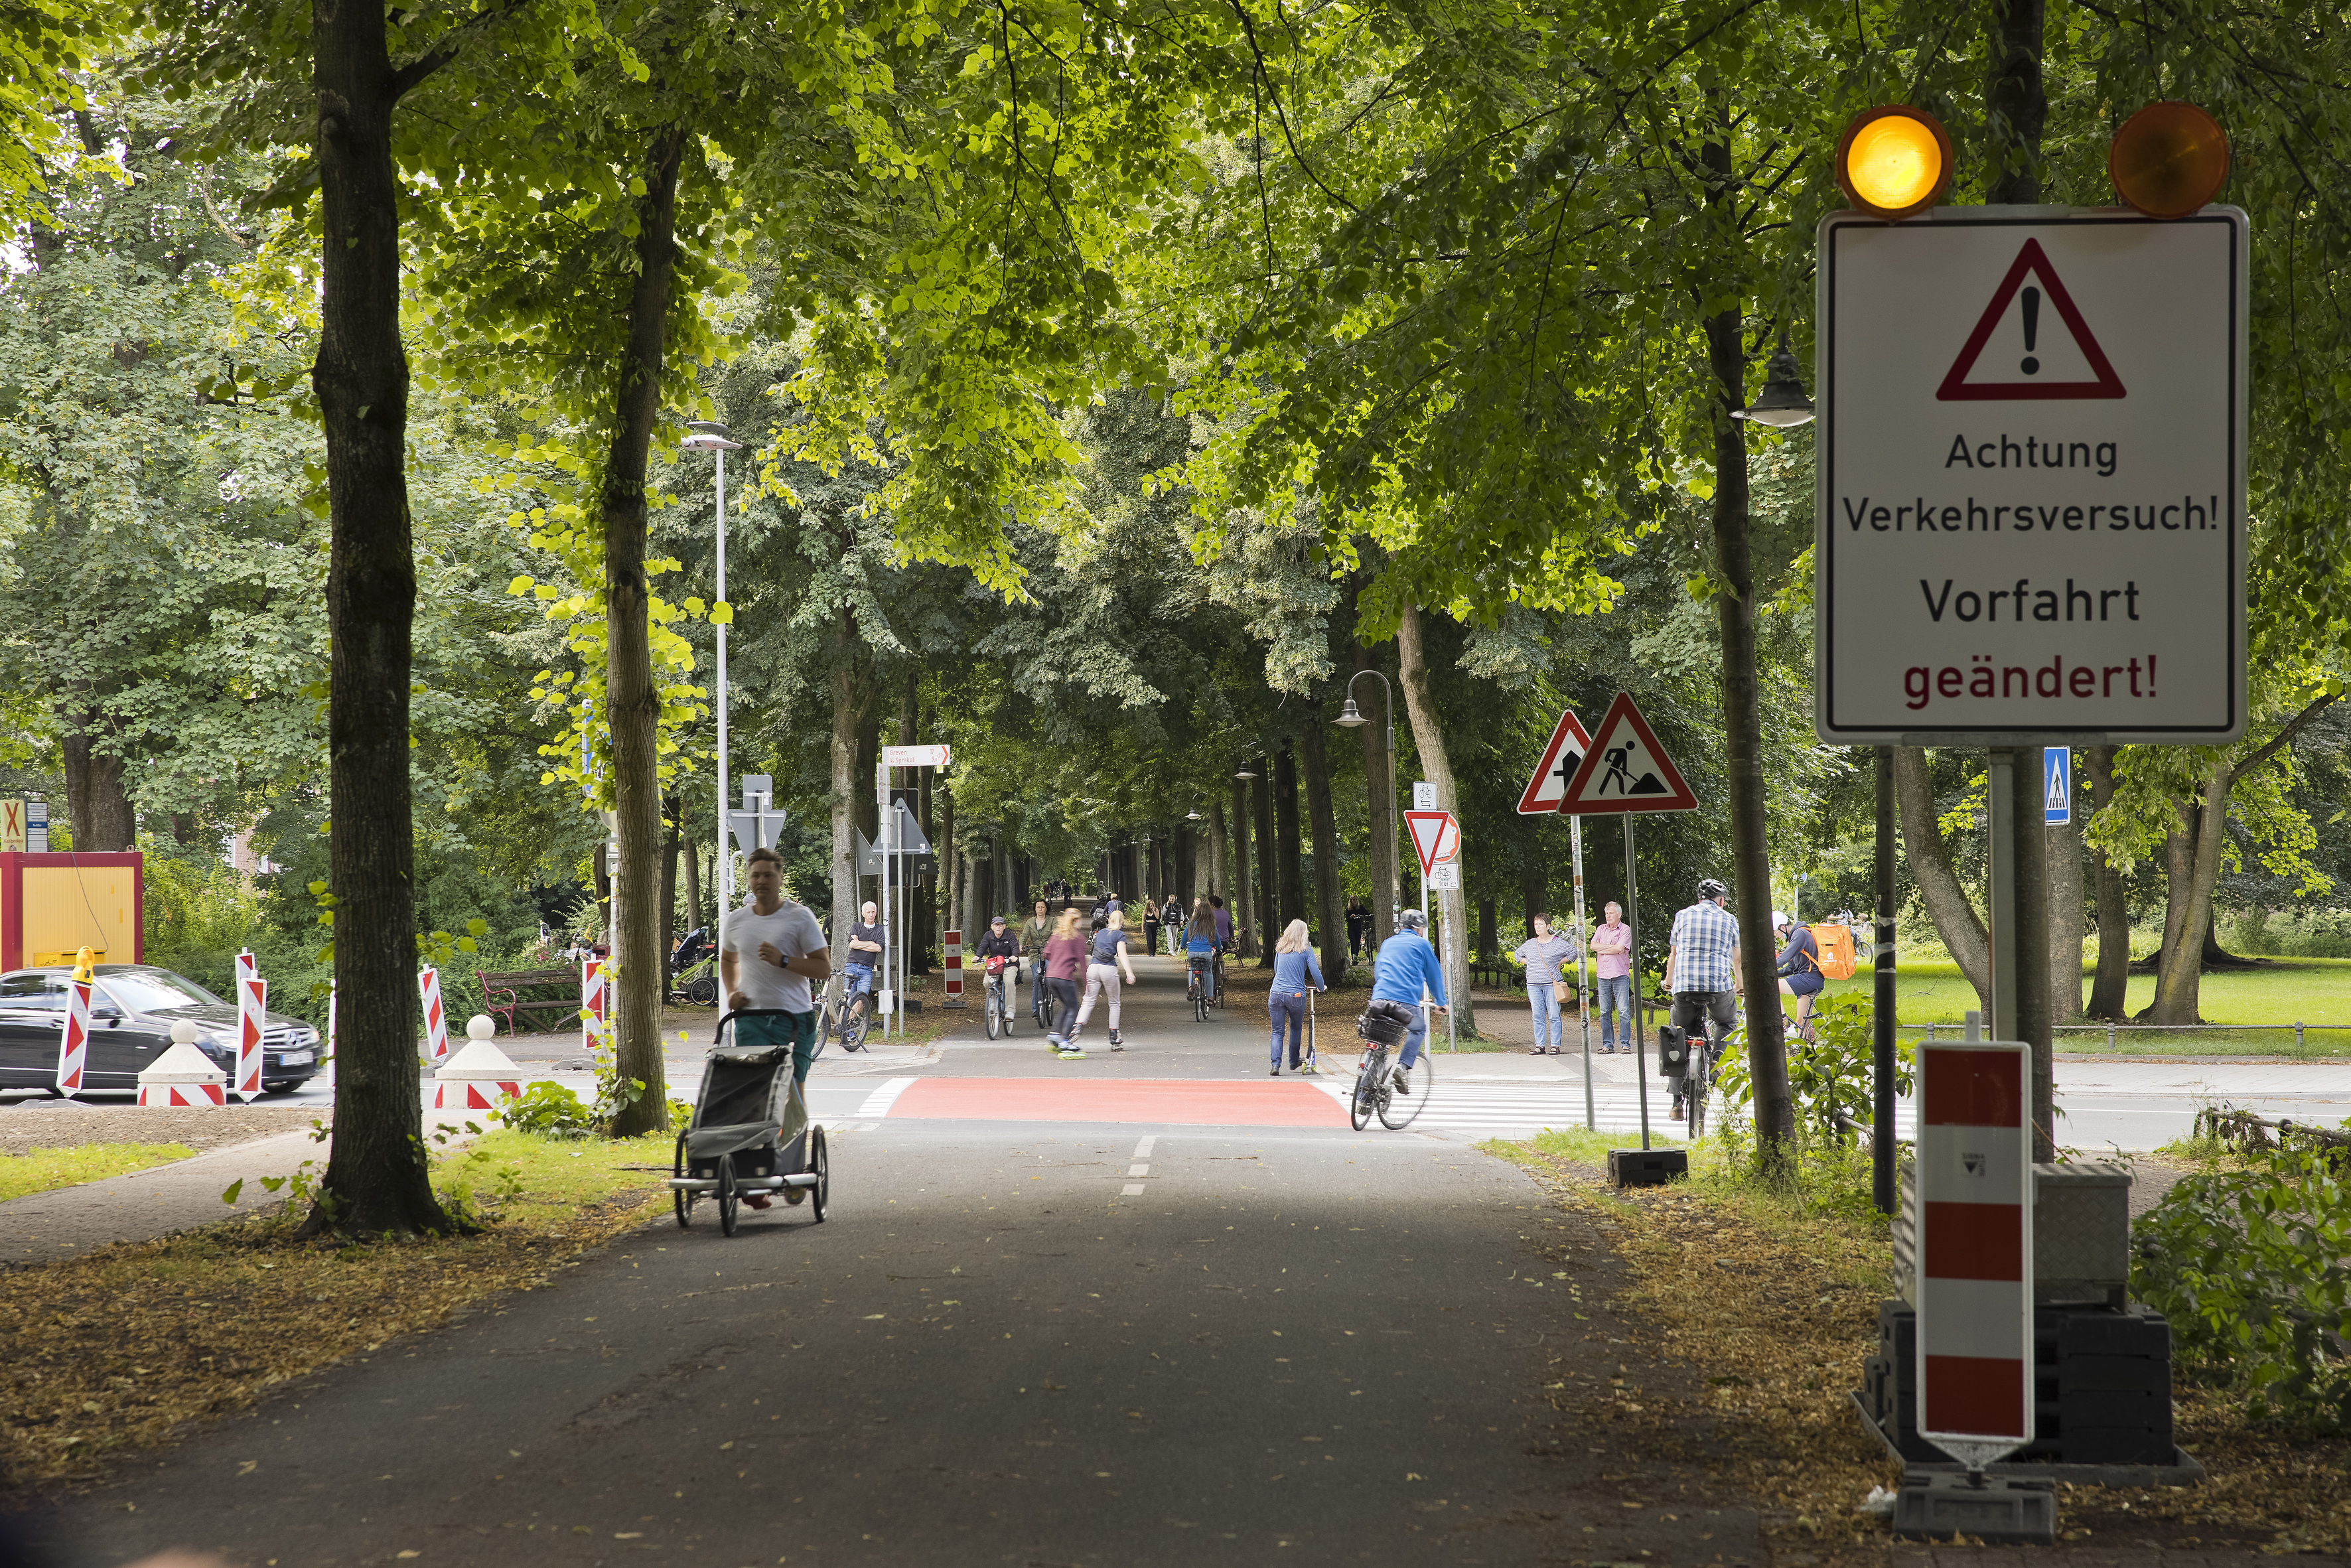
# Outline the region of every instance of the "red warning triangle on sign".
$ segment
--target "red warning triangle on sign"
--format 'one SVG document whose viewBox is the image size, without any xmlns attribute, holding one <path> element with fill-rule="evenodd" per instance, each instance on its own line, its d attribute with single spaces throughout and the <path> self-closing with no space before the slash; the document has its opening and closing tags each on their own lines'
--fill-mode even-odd
<svg viewBox="0 0 2351 1568">
<path fill-rule="evenodd" d="M 2028 237 L 1937 391 L 1938 401 L 2029 401 L 2124 398 L 2127 392 L 2037 240 Z M 2007 379 L 1969 380 L 1989 349 L 1996 364 L 2005 361 L 2015 367 Z M 2047 321 L 2039 308 L 2043 291 L 2057 321 Z M 2025 286 L 2028 274 L 2038 279 L 2039 288 Z M 2014 306 L 2014 323 L 2002 331 Z M 2059 337 L 2053 328 L 2062 328 L 2070 340 Z M 2056 374 L 2043 379 L 2044 369 Z"/>
<path fill-rule="evenodd" d="M 1699 806 L 1697 799 L 1628 694 L 1620 692 L 1610 706 L 1573 779 L 1568 783 L 1560 813 L 1569 815 L 1694 810 Z"/>
<path fill-rule="evenodd" d="M 1572 711 L 1563 711 L 1516 807 L 1518 814 L 1556 814 L 1564 797 L 1567 784 L 1579 766 L 1589 745 L 1589 737 Z"/>
</svg>

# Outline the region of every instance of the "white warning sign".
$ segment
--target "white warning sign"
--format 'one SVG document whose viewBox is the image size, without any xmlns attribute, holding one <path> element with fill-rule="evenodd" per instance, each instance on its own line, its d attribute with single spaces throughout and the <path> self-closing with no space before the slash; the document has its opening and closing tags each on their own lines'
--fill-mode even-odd
<svg viewBox="0 0 2351 1568">
<path fill-rule="evenodd" d="M 1834 214 L 1820 227 L 1815 596 L 1815 729 L 1829 743 L 2011 744 L 2041 739 L 2213 743 L 2236 738 L 2244 728 L 2244 455 L 2248 252 L 2244 214 L 2219 206 L 2168 224 L 2119 214 L 1950 207 L 1901 224 Z"/>
</svg>

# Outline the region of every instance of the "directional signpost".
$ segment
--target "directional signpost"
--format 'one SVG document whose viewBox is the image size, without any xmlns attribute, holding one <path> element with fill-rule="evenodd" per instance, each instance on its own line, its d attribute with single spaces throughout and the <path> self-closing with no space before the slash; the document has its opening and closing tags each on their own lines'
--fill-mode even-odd
<svg viewBox="0 0 2351 1568">
<path fill-rule="evenodd" d="M 1427 894 L 1431 888 L 1458 888 L 1461 831 L 1458 820 L 1449 811 L 1431 809 L 1409 810 L 1404 815 L 1421 865 L 1423 886 L 1422 908 L 1425 915 L 1428 904 Z M 1447 1008 L 1448 1050 L 1453 1047 L 1453 1014 Z"/>
<path fill-rule="evenodd" d="M 1632 1019 L 1642 1125 L 1642 1150 L 1611 1152 L 1611 1174 L 1622 1186 L 1632 1180 L 1663 1180 L 1672 1160 L 1687 1171 L 1686 1155 L 1645 1157 L 1650 1146 L 1644 1023 L 1640 991 L 1637 888 L 1634 817 L 1644 812 L 1696 810 L 1698 800 L 1628 693 L 1618 693 L 1585 749 L 1581 764 L 1564 787 L 1560 811 L 1570 815 L 1618 814 L 1624 824 L 1627 925 L 1633 934 Z"/>
<path fill-rule="evenodd" d="M 911 812 L 890 796 L 891 773 L 894 768 L 946 768 L 951 761 L 951 748 L 945 745 L 894 745 L 883 747 L 877 767 L 877 806 L 881 843 L 874 847 L 883 861 L 881 925 L 896 938 L 886 945 L 881 995 L 878 999 L 885 1037 L 894 1018 L 903 1033 L 902 1002 L 905 973 L 909 898 L 905 897 L 906 867 L 904 857 L 910 852 L 927 852 L 930 847 Z M 899 884 L 894 924 L 891 868 L 897 872 Z M 892 986 L 891 966 L 894 965 L 896 984 Z"/>
</svg>

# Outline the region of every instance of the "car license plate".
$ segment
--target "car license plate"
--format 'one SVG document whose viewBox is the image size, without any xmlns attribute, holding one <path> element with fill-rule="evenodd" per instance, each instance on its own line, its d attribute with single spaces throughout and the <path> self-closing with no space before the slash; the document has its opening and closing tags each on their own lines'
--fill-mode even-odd
<svg viewBox="0 0 2351 1568">
<path fill-rule="evenodd" d="M 280 1058 L 281 1064 L 288 1066 L 308 1064 L 314 1060 L 314 1052 L 306 1049 L 284 1052 Z"/>
</svg>

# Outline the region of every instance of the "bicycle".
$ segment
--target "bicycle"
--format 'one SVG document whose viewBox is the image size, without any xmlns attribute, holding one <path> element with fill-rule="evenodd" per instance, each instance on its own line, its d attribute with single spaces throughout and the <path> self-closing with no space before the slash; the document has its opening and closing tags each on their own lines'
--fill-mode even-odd
<svg viewBox="0 0 2351 1568">
<path fill-rule="evenodd" d="M 1005 959 L 999 956 L 987 959 L 983 1003 L 984 1021 L 987 1039 L 996 1040 L 1000 1034 L 1008 1038 L 1012 1031 L 1011 1016 L 1008 1009 Z M 1018 984 L 1017 971 L 1012 983 Z"/>
<path fill-rule="evenodd" d="M 1049 1035 L 1052 1032 L 1058 1008 L 1056 994 L 1050 985 L 1043 985 L 1039 992 L 1032 1010 L 1040 1029 Z M 1039 961 L 1040 975 L 1042 959 Z"/>
<path fill-rule="evenodd" d="M 705 957 L 680 970 L 674 977 L 674 988 L 676 995 L 686 1004 L 713 1009 L 718 1005 L 720 991 L 715 957 Z"/>
<path fill-rule="evenodd" d="M 1191 1002 L 1196 1021 L 1206 1022 L 1211 1006 L 1216 1005 L 1210 994 L 1211 988 L 1220 977 L 1214 965 L 1214 956 L 1210 954 L 1189 955 L 1187 966 L 1187 999 Z"/>
<path fill-rule="evenodd" d="M 1226 1005 L 1226 981 L 1223 949 L 1219 947 L 1212 956 L 1212 981 L 1210 999 L 1210 1006 L 1220 1008 Z"/>
<path fill-rule="evenodd" d="M 852 967 L 844 971 L 844 983 L 850 991 L 840 1010 L 838 1036 L 845 1051 L 854 1051 L 863 1049 L 863 1042 L 871 1024 L 873 1002 L 872 989 L 873 979 L 872 971 Z"/>
<path fill-rule="evenodd" d="M 1402 1130 L 1416 1119 L 1433 1090 L 1433 1068 L 1430 1056 L 1425 1048 L 1412 1068 L 1389 1069 L 1387 1062 L 1389 1044 L 1373 1038 L 1367 1028 L 1368 1012 L 1357 1019 L 1357 1030 L 1365 1046 L 1349 1102 L 1353 1129 L 1362 1132 L 1374 1115 L 1389 1130 Z M 1400 1085 L 1399 1075 L 1408 1081 Z M 1404 1032 L 1398 1026 L 1398 1040 Z"/>
</svg>

